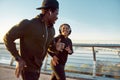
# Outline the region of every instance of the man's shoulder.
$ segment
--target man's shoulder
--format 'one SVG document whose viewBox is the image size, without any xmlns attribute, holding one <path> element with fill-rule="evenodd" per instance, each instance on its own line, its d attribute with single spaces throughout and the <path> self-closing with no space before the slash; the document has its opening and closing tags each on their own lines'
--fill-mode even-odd
<svg viewBox="0 0 120 80">
<path fill-rule="evenodd" d="M 27 19 L 23 19 L 19 24 L 29 24 L 30 22 L 31 21 Z"/>
</svg>

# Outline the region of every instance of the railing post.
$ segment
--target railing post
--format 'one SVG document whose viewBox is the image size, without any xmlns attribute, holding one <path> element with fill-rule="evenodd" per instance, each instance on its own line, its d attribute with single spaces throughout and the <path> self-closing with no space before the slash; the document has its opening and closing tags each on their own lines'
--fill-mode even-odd
<svg viewBox="0 0 120 80">
<path fill-rule="evenodd" d="M 48 55 L 47 53 L 45 60 L 44 69 L 42 70 L 46 71 L 47 69 L 47 65 L 48 59 Z"/>
<path fill-rule="evenodd" d="M 93 77 L 96 77 L 96 53 L 94 49 L 94 47 L 92 47 L 93 55 Z"/>
<path fill-rule="evenodd" d="M 10 66 L 12 66 L 14 61 L 15 61 L 14 57 L 11 57 Z"/>
</svg>

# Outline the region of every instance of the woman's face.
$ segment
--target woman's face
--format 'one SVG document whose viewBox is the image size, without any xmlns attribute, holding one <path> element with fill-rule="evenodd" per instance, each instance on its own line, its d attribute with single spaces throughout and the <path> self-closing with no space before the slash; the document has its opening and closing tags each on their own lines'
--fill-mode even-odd
<svg viewBox="0 0 120 80">
<path fill-rule="evenodd" d="M 68 36 L 70 31 L 70 29 L 67 25 L 63 25 L 61 28 L 61 34 L 65 36 Z"/>
</svg>

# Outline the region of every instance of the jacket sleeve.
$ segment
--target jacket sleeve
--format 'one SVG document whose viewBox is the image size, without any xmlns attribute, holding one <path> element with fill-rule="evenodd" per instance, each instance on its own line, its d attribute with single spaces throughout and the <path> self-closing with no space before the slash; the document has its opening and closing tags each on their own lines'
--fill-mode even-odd
<svg viewBox="0 0 120 80">
<path fill-rule="evenodd" d="M 69 39 L 70 41 L 70 48 L 72 51 L 70 54 L 69 52 L 70 56 L 73 52 L 73 47 L 71 39 Z"/>
<path fill-rule="evenodd" d="M 48 48 L 48 54 L 52 57 L 55 55 L 57 55 L 55 54 L 59 52 L 56 50 L 56 46 L 55 42 L 56 44 L 55 39 L 53 39 Z"/>
<path fill-rule="evenodd" d="M 8 52 L 9 50 L 11 54 L 16 58 L 16 57 L 20 57 L 20 56 L 16 47 L 16 45 L 14 41 L 17 39 L 19 39 L 19 38 L 24 36 L 25 28 L 27 27 L 24 27 L 28 24 L 28 20 L 24 20 L 22 21 L 17 25 L 13 26 L 5 35 L 3 39 L 4 41 L 4 43 L 6 47 L 8 50 Z"/>
</svg>

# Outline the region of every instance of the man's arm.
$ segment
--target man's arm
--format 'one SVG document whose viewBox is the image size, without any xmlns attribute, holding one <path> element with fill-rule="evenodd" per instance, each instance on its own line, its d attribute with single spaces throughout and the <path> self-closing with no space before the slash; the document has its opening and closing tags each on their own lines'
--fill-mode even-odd
<svg viewBox="0 0 120 80">
<path fill-rule="evenodd" d="M 5 34 L 4 39 L 3 39 L 7 49 L 9 49 L 7 50 L 11 52 L 10 53 L 14 56 L 16 60 L 19 60 L 20 56 L 16 47 L 15 40 L 18 39 L 24 35 L 25 27 L 26 23 L 28 23 L 28 21 L 26 20 L 24 20 L 20 22 L 20 24 L 14 26 Z"/>
<path fill-rule="evenodd" d="M 30 21 L 26 20 L 23 20 L 20 24 L 16 25 L 9 30 L 4 37 L 4 39 L 3 39 L 6 46 L 6 47 L 15 58 L 17 62 L 16 67 L 15 74 L 18 79 L 23 69 L 26 65 L 25 61 L 23 60 L 19 54 L 19 53 L 16 47 L 15 40 L 20 38 L 24 36 L 24 32 L 26 32 L 25 29 L 26 31 L 27 23 Z"/>
</svg>

